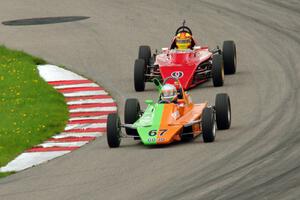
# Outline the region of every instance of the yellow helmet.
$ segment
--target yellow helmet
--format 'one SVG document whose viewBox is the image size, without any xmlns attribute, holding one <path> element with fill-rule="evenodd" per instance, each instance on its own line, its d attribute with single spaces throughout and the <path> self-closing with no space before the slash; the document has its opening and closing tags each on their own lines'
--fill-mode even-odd
<svg viewBox="0 0 300 200">
<path fill-rule="evenodd" d="M 191 47 L 192 37 L 189 33 L 185 32 L 181 32 L 176 35 L 176 45 L 177 49 L 184 50 L 185 50 Z"/>
</svg>

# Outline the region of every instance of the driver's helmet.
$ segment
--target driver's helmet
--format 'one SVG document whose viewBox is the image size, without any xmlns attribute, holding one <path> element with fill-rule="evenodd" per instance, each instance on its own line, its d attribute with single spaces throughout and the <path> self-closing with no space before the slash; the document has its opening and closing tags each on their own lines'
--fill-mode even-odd
<svg viewBox="0 0 300 200">
<path fill-rule="evenodd" d="M 162 86 L 161 91 L 161 100 L 171 103 L 171 102 L 175 102 L 177 99 L 177 91 L 175 86 L 171 84 L 166 84 Z"/>
<path fill-rule="evenodd" d="M 192 35 L 186 32 L 181 32 L 176 35 L 176 45 L 177 49 L 181 50 L 185 50 L 190 48 L 191 46 L 192 39 Z"/>
</svg>

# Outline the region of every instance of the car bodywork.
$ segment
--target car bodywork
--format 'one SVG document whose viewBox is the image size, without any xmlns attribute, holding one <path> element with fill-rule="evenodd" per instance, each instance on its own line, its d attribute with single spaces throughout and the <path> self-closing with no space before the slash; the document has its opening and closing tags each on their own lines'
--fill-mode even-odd
<svg viewBox="0 0 300 200">
<path fill-rule="evenodd" d="M 193 103 L 190 94 L 184 90 L 178 79 L 171 77 L 167 77 L 163 83 L 163 85 L 168 82 L 172 81 L 177 91 L 177 99 L 175 99 L 171 102 L 163 98 L 161 90 L 163 86 L 157 78 L 153 80 L 159 91 L 159 97 L 157 102 L 150 100 L 146 100 L 147 107 L 145 111 L 141 111 L 139 101 L 133 98 L 126 99 L 124 117 L 125 123 L 121 123 L 120 118 L 117 113 L 108 114 L 107 125 L 107 139 L 108 145 L 112 148 L 119 147 L 122 138 L 133 138 L 136 140 L 140 140 L 145 145 L 164 145 L 183 140 L 190 140 L 201 134 L 204 142 L 213 142 L 215 139 L 216 131 L 216 127 L 219 129 L 226 129 L 230 128 L 231 120 L 231 109 L 229 96 L 225 93 L 217 94 L 216 97 L 215 105 L 213 106 L 208 105 L 208 102 L 198 103 Z M 126 132 L 122 132 L 122 128 L 124 128 Z"/>
<path fill-rule="evenodd" d="M 211 65 L 211 61 L 213 53 L 208 50 L 208 47 L 194 47 L 194 50 L 189 49 L 184 51 L 180 50 L 172 49 L 164 49 L 161 54 L 157 54 L 154 65 L 159 66 L 159 72 L 162 79 L 164 80 L 168 77 L 171 76 L 178 79 L 182 85 L 184 90 L 186 90 L 206 81 L 211 76 L 211 72 L 208 66 Z"/>
<path fill-rule="evenodd" d="M 184 90 L 187 90 L 207 81 L 211 78 L 215 87 L 223 86 L 224 80 L 224 74 L 234 74 L 236 70 L 236 47 L 234 41 L 223 41 L 223 51 L 218 46 L 214 49 L 209 49 L 208 46 L 198 46 L 193 37 L 191 37 L 191 46 L 187 49 L 176 49 L 176 35 L 183 32 L 189 33 L 192 36 L 192 32 L 189 27 L 185 26 L 184 22 L 176 31 L 174 38 L 169 48 L 162 48 L 161 52 L 156 51 L 152 56 L 150 46 L 144 45 L 140 46 L 139 49 L 138 59 L 135 60 L 134 71 L 134 85 L 136 91 L 144 91 L 146 82 L 152 82 L 154 78 L 163 81 L 170 76 L 179 80 L 182 85 Z"/>
<path fill-rule="evenodd" d="M 164 144 L 168 144 L 175 141 L 180 141 L 183 137 L 188 136 L 195 137 L 201 133 L 201 129 L 200 122 L 202 112 L 205 107 L 207 107 L 207 102 L 199 104 L 194 104 L 189 100 L 189 96 L 185 94 L 184 99 L 180 99 L 178 104 L 170 103 L 167 104 L 163 103 L 150 103 L 143 114 L 131 127 L 137 129 L 138 134 L 143 144 L 147 145 Z"/>
<path fill-rule="evenodd" d="M 180 95 L 176 103 L 160 103 L 162 102 L 155 103 L 151 100 L 145 100 L 148 105 L 146 109 L 138 120 L 133 124 L 123 124 L 124 127 L 137 130 L 138 135 L 134 136 L 136 139 L 140 139 L 143 144 L 147 145 L 168 144 L 176 141 L 180 141 L 184 138 L 193 138 L 201 134 L 201 116 L 203 109 L 207 107 L 208 103 L 206 102 L 198 104 L 194 104 L 191 100 L 189 93 L 184 91 L 181 85 L 180 85 L 179 90 Z M 172 81 L 177 81 L 178 85 L 178 79 L 172 78 L 167 78 L 165 82 Z M 161 85 L 158 80 L 155 81 L 159 91 L 161 87 Z"/>
</svg>

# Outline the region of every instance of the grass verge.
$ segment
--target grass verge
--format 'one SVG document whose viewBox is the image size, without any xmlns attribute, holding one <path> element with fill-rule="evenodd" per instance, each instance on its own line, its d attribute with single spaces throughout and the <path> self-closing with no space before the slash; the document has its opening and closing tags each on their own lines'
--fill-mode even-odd
<svg viewBox="0 0 300 200">
<path fill-rule="evenodd" d="M 4 166 L 10 161 L 25 150 L 44 141 L 51 136 L 60 132 L 64 129 L 68 119 L 68 110 L 63 95 L 59 93 L 51 86 L 46 83 L 39 75 L 36 65 L 46 63 L 42 59 L 29 55 L 21 51 L 15 51 L 0 45 L 0 132 L 0 166 Z M 7 175 L 9 173 L 1 173 L 0 177 Z"/>
</svg>

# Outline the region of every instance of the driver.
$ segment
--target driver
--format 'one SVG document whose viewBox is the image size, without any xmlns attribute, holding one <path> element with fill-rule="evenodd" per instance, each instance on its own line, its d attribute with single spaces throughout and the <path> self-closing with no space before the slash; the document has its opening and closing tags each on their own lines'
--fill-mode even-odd
<svg viewBox="0 0 300 200">
<path fill-rule="evenodd" d="M 178 50 L 186 50 L 191 48 L 192 37 L 191 34 L 190 34 L 186 32 L 181 32 L 176 35 L 176 46 Z"/>
<path fill-rule="evenodd" d="M 176 103 L 177 101 L 177 90 L 175 86 L 170 84 L 166 84 L 162 86 L 161 91 L 161 100 L 166 102 L 169 103 Z"/>
</svg>

